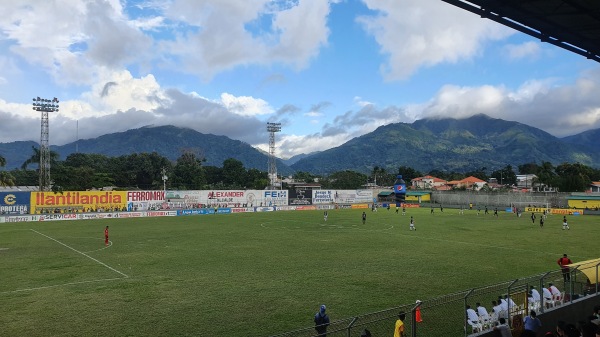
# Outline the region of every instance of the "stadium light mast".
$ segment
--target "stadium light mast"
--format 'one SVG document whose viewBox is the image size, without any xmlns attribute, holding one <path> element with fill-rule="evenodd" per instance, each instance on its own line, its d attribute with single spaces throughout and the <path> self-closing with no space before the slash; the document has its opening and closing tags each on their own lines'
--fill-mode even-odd
<svg viewBox="0 0 600 337">
<path fill-rule="evenodd" d="M 270 181 L 270 188 L 275 190 L 275 185 L 277 178 L 277 170 L 275 152 L 275 133 L 281 131 L 281 123 L 277 123 L 267 122 L 267 130 L 269 133 L 269 150 L 268 169 L 268 173 Z"/>
<path fill-rule="evenodd" d="M 59 112 L 59 100 L 55 97 L 51 100 L 38 97 L 33 99 L 33 110 L 41 112 L 41 132 L 40 149 L 39 153 L 40 157 L 39 168 L 39 191 L 46 191 L 50 190 L 51 181 L 50 180 L 50 161 L 49 138 L 49 121 L 48 112 Z"/>
</svg>

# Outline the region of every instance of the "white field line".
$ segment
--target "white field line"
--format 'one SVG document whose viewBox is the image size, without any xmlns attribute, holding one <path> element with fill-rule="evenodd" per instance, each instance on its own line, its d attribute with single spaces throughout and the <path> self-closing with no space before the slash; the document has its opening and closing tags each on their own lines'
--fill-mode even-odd
<svg viewBox="0 0 600 337">
<path fill-rule="evenodd" d="M 72 285 L 91 283 L 104 282 L 120 280 L 126 279 L 123 277 L 119 277 L 117 278 L 100 279 L 92 280 L 82 281 L 59 284 L 47 286 L 20 289 L 9 291 L 0 292 L 0 294 L 8 294 L 22 292 L 38 290 L 53 288 Z"/>
<path fill-rule="evenodd" d="M 102 248 L 101 248 L 94 250 L 84 252 L 82 253 L 88 254 L 88 253 L 100 251 L 111 247 L 113 243 L 111 242 L 113 241 L 109 240 L 109 245 Z M 103 239 L 98 239 L 101 240 Z"/>
<path fill-rule="evenodd" d="M 126 278 L 130 277 L 129 276 L 98 260 L 90 256 L 85 253 L 75 249 L 53 238 L 49 236 L 39 232 L 33 229 L 29 229 L 32 231 L 36 233 L 54 241 L 78 253 L 98 263 L 115 272 L 125 277 Z"/>
</svg>

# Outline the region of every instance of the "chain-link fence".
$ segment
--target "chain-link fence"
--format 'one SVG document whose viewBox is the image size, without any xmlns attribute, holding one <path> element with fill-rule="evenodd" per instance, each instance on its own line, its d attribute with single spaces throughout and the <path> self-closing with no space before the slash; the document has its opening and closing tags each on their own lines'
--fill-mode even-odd
<svg viewBox="0 0 600 337">
<path fill-rule="evenodd" d="M 598 277 L 600 269 L 600 259 L 577 265 L 571 268 L 568 273 L 558 270 L 464 291 L 368 314 L 332 322 L 327 329 L 327 337 L 360 337 L 365 328 L 374 336 L 392 336 L 399 313 L 403 312 L 407 315 L 403 321 L 405 328 L 405 336 L 425 336 L 429 337 L 466 336 L 480 333 L 493 328 L 501 317 L 505 318 L 508 325 L 517 332 L 522 329 L 523 319 L 532 309 L 539 313 L 543 313 L 568 304 L 582 297 L 598 295 L 599 289 Z M 314 327 L 306 328 L 272 336 L 273 337 L 314 337 L 319 336 Z M 465 311 L 469 307 L 477 312 L 477 321 L 470 321 Z M 540 302 L 533 295 L 532 290 L 540 293 Z M 551 286 L 556 286 L 558 293 L 552 294 Z M 487 312 L 487 316 L 482 312 Z"/>
</svg>

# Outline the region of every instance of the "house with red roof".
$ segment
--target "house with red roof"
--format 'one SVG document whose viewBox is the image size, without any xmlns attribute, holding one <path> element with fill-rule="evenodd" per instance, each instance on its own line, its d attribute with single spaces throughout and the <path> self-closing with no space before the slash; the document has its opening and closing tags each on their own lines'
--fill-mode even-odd
<svg viewBox="0 0 600 337">
<path fill-rule="evenodd" d="M 421 177 L 415 178 L 411 180 L 411 185 L 413 189 L 435 189 L 442 186 L 446 185 L 447 181 L 433 176 L 428 175 Z"/>
</svg>

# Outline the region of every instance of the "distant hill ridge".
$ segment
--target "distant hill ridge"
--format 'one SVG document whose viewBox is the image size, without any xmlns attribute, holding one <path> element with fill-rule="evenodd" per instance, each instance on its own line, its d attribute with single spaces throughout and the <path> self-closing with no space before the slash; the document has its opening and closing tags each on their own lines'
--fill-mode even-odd
<svg viewBox="0 0 600 337">
<path fill-rule="evenodd" d="M 382 167 L 391 172 L 404 165 L 426 172 L 434 169 L 463 172 L 484 167 L 492 169 L 531 162 L 548 161 L 556 165 L 565 162 L 578 162 L 595 167 L 600 167 L 600 150 L 596 140 L 600 138 L 600 129 L 588 131 L 561 139 L 539 129 L 521 123 L 492 118 L 481 114 L 463 119 L 441 118 L 428 118 L 409 123 L 397 123 L 381 126 L 372 132 L 352 139 L 337 147 L 323 151 L 299 155 L 284 161 L 278 160 L 278 172 L 287 175 L 297 171 L 304 171 L 316 174 L 325 174 L 342 170 L 352 170 L 368 173 L 376 166 Z M 268 155 L 246 143 L 223 136 L 201 133 L 191 129 L 172 126 L 149 126 L 122 132 L 105 135 L 93 139 L 79 140 L 77 144 L 80 153 L 96 153 L 113 156 L 144 152 L 156 152 L 174 161 L 186 150 L 191 150 L 206 159 L 205 165 L 221 166 L 225 159 L 234 158 L 241 161 L 246 167 L 267 171 Z M 0 143 L 0 154 L 7 159 L 7 169 L 17 168 L 32 155 L 31 146 L 38 147 L 37 142 L 20 142 Z M 51 146 L 52 150 L 58 152 L 62 160 L 75 151 L 75 142 L 61 146 Z"/>
</svg>

